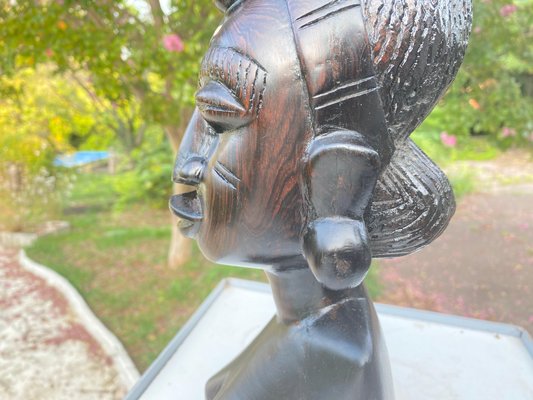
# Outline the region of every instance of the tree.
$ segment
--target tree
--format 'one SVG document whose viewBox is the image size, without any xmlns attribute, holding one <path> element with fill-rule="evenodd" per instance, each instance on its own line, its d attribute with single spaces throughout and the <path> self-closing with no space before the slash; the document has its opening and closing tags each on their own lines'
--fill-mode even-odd
<svg viewBox="0 0 533 400">
<path fill-rule="evenodd" d="M 204 52 L 220 16 L 210 0 L 172 0 L 165 10 L 159 0 L 134 1 L 120 0 L 17 0 L 0 5 L 0 37 L 3 45 L 0 50 L 2 73 L 11 73 L 25 66 L 33 66 L 43 63 L 54 64 L 58 72 L 67 72 L 75 75 L 86 74 L 97 95 L 103 97 L 112 104 L 123 102 L 138 103 L 142 118 L 148 124 L 156 124 L 162 127 L 174 152 L 178 148 L 181 136 L 192 109 L 199 61 Z M 188 257 L 189 244 L 185 244 L 174 228 L 172 245 L 169 256 L 170 264 L 178 265 Z"/>
<path fill-rule="evenodd" d="M 73 138 L 86 138 L 94 132 L 98 124 L 96 120 L 92 118 L 91 101 L 83 92 L 61 77 L 51 75 L 49 69 L 44 67 L 37 70 L 27 68 L 19 71 L 11 77 L 0 77 L 0 195 L 2 202 L 0 213 L 2 229 L 22 230 L 39 222 L 44 218 L 50 218 L 57 209 L 61 192 L 62 175 L 57 173 L 53 164 L 54 157 L 58 153 L 71 150 Z M 98 139 L 103 147 L 113 136 L 101 128 L 99 132 Z"/>
</svg>

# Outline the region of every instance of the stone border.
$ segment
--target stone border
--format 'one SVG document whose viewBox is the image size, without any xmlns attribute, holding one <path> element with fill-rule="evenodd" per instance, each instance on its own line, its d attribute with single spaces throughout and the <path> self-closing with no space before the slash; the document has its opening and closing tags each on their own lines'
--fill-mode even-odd
<svg viewBox="0 0 533 400">
<path fill-rule="evenodd" d="M 106 353 L 113 361 L 119 375 L 120 380 L 128 390 L 138 381 L 140 375 L 128 354 L 122 344 L 114 334 L 98 319 L 78 292 L 65 278 L 54 271 L 30 259 L 26 254 L 24 250 L 20 250 L 18 258 L 21 266 L 28 271 L 44 279 L 47 283 L 55 288 L 65 296 L 70 306 L 77 314 L 81 322 L 87 330 L 101 346 Z"/>
<path fill-rule="evenodd" d="M 0 232 L 0 246 L 13 247 L 23 247 L 31 245 L 37 238 L 37 234 L 33 233 L 24 233 L 4 232 Z"/>
<path fill-rule="evenodd" d="M 35 232 L 18 232 L 0 231 L 0 246 L 11 247 L 20 247 L 20 248 L 29 246 L 40 236 L 66 231 L 70 228 L 70 224 L 66 221 L 58 220 L 54 220 L 41 223 Z"/>
</svg>

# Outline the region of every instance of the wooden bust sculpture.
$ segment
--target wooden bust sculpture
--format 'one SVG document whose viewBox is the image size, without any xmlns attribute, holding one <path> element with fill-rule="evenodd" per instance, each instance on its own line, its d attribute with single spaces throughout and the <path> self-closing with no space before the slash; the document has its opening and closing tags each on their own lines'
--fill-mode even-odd
<svg viewBox="0 0 533 400">
<path fill-rule="evenodd" d="M 420 124 L 452 81 L 464 54 L 471 22 L 470 0 L 217 0 L 216 5 L 226 14 L 202 63 L 196 109 L 177 155 L 174 181 L 193 186 L 195 190 L 171 197 L 171 209 L 180 219 L 180 229 L 185 235 L 195 238 L 206 257 L 219 263 L 264 269 L 270 280 L 278 314 L 246 350 L 207 383 L 206 399 L 337 399 L 383 400 L 393 398 L 387 354 L 375 312 L 362 283 L 373 258 L 405 255 L 429 243 L 443 231 L 454 211 L 453 193 L 445 176 L 409 138 L 409 134 Z"/>
</svg>

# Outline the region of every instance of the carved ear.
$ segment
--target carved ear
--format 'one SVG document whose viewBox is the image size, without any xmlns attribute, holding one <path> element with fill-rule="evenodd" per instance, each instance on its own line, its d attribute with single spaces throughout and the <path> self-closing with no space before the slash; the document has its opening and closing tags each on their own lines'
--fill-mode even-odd
<svg viewBox="0 0 533 400">
<path fill-rule="evenodd" d="M 366 229 L 363 218 L 371 199 L 380 169 L 380 156 L 365 141 L 361 134 L 350 131 L 336 131 L 316 138 L 310 146 L 306 174 L 308 197 L 311 204 L 310 221 L 303 235 L 303 251 L 312 271 L 319 282 L 332 289 L 337 290 L 358 286 L 365 277 L 371 262 L 371 256 Z"/>
</svg>

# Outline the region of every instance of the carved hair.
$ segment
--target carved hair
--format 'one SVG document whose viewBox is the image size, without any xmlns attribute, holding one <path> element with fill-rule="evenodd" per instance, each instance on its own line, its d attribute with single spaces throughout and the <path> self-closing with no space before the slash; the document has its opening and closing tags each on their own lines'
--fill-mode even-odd
<svg viewBox="0 0 533 400">
<path fill-rule="evenodd" d="M 392 257 L 410 253 L 428 244 L 442 233 L 454 213 L 455 203 L 452 189 L 444 173 L 409 139 L 409 135 L 425 118 L 454 79 L 463 58 L 471 26 L 471 0 L 326 0 L 322 2 L 307 0 L 287 0 L 300 47 L 307 47 L 312 58 L 306 76 L 316 120 L 320 120 L 320 114 L 325 107 L 341 107 L 360 95 L 379 92 L 381 112 L 375 109 L 373 114 L 359 110 L 324 113 L 326 121 L 331 115 L 345 117 L 343 122 L 337 127 L 358 133 L 357 124 L 375 127 L 365 137 L 381 157 L 383 167 L 364 218 L 373 257 Z M 338 64 L 328 82 L 338 82 L 338 87 L 322 87 L 325 81 L 311 69 L 317 66 L 313 59 L 318 51 L 317 37 L 320 33 L 319 22 L 327 20 L 334 15 L 341 17 L 344 11 L 361 8 L 367 38 L 353 40 L 354 46 L 350 49 L 350 37 L 338 38 L 349 46 L 339 47 L 336 60 L 326 60 Z M 374 71 L 359 71 L 359 63 L 343 67 L 341 58 L 349 55 L 347 59 L 361 57 L 361 42 L 372 62 Z M 229 10 L 239 4 L 240 0 L 214 0 L 220 10 Z M 348 84 L 341 75 L 347 71 L 358 71 L 362 76 L 347 76 Z M 314 127 L 319 135 L 331 127 L 326 125 Z M 338 97 L 334 102 L 329 98 L 332 93 Z M 354 23 L 353 32 L 360 33 Z"/>
<path fill-rule="evenodd" d="M 464 56 L 471 26 L 471 2 L 466 0 L 364 0 L 363 5 L 363 14 L 374 60 L 374 67 L 382 88 L 381 96 L 389 132 L 395 144 L 396 149 L 391 161 L 378 180 L 371 206 L 366 219 L 373 257 L 389 257 L 407 254 L 428 244 L 442 233 L 455 211 L 455 203 L 452 189 L 444 173 L 408 138 L 411 133 L 425 118 L 454 79 Z"/>
<path fill-rule="evenodd" d="M 372 48 L 375 69 L 382 88 L 382 99 L 389 131 L 396 140 L 404 139 L 424 120 L 455 77 L 465 54 L 471 23 L 470 1 L 461 0 L 448 0 L 444 1 L 426 0 L 364 0 L 362 3 L 367 32 Z"/>
</svg>

